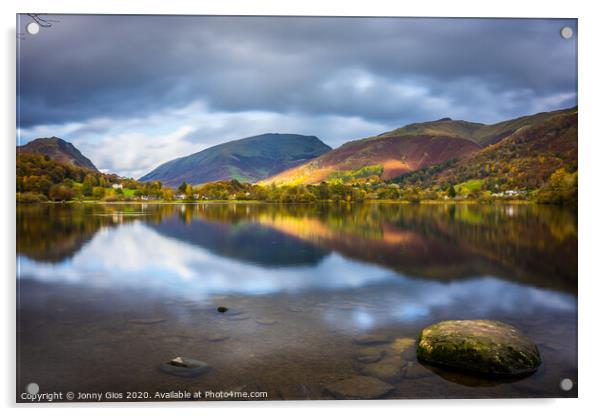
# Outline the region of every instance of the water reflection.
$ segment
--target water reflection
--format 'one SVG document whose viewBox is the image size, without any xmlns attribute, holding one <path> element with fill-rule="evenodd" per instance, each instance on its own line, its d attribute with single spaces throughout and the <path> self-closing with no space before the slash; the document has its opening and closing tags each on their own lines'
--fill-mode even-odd
<svg viewBox="0 0 602 416">
<path fill-rule="evenodd" d="M 466 312 L 480 317 L 503 313 L 528 314 L 535 310 L 574 310 L 576 302 L 574 297 L 524 283 L 540 283 L 538 272 L 552 258 L 534 258 L 542 251 L 539 233 L 549 236 L 555 235 L 539 215 L 533 223 L 525 212 L 533 207 L 479 207 L 481 217 L 455 206 L 451 212 L 435 207 L 393 207 L 371 206 L 342 211 L 340 207 L 289 207 L 248 205 L 143 206 L 148 215 L 140 216 L 138 211 L 121 211 L 99 215 L 98 209 L 70 212 L 81 216 L 81 223 L 98 227 L 73 254 L 72 243 L 83 239 L 67 238 L 70 254 L 62 260 L 39 261 L 26 250 L 19 258 L 21 277 L 48 283 L 70 283 L 99 288 L 121 288 L 133 293 L 143 291 L 201 301 L 220 295 L 266 295 L 300 293 L 314 291 L 341 291 L 362 288 L 363 293 L 379 292 L 379 305 L 387 313 L 379 317 L 362 307 L 355 307 L 351 324 L 358 327 L 371 327 L 374 321 L 426 319 L 434 309 L 454 309 L 463 304 Z M 543 276 L 541 281 L 566 289 L 571 282 L 571 275 L 566 276 L 563 265 L 559 264 L 552 268 L 557 274 Z M 519 237 L 510 247 L 520 246 L 525 253 L 513 257 L 518 266 L 509 270 L 506 266 L 510 260 L 496 257 L 498 249 L 511 256 L 506 243 L 514 233 Z M 530 235 L 506 226 L 503 234 L 495 229 L 501 224 L 530 227 Z M 340 322 L 342 317 L 334 310 L 324 316 L 327 321 Z M 547 241 L 547 247 L 554 248 L 562 244 L 558 241 Z M 570 239 L 574 236 L 562 231 L 559 239 Z M 123 207 L 105 207 L 109 212 Z M 570 259 L 565 256 L 558 259 L 570 263 Z M 73 234 L 84 233 L 79 226 Z M 63 225 L 61 214 L 56 224 Z"/>
<path fill-rule="evenodd" d="M 45 282 L 75 283 L 98 288 L 121 288 L 132 291 L 144 290 L 201 300 L 217 295 L 261 295 L 279 293 L 295 293 L 314 290 L 334 290 L 358 288 L 389 286 L 380 302 L 392 316 L 402 319 L 426 316 L 434 307 L 450 307 L 452 303 L 465 304 L 485 316 L 492 307 L 507 311 L 528 312 L 539 307 L 569 309 L 574 305 L 570 296 L 563 296 L 554 292 L 510 283 L 491 277 L 476 276 L 472 279 L 447 283 L 409 278 L 382 267 L 350 260 L 333 252 L 313 266 L 303 265 L 273 269 L 225 258 L 187 242 L 165 237 L 141 222 L 137 222 L 114 229 L 105 229 L 98 232 L 95 237 L 72 258 L 58 264 L 41 263 L 25 258 L 20 258 L 20 270 L 23 277 Z"/>
<path fill-rule="evenodd" d="M 145 289 L 204 298 L 209 296 L 235 293 L 250 295 L 297 291 L 318 288 L 358 287 L 392 277 L 391 273 L 385 269 L 346 260 L 341 255 L 331 254 L 312 267 L 307 265 L 297 265 L 284 268 L 264 268 L 261 263 L 251 264 L 216 255 L 211 251 L 184 241 L 166 237 L 139 221 L 114 229 L 101 231 L 70 260 L 57 264 L 40 263 L 21 257 L 20 266 L 21 274 L 24 278 L 31 277 L 40 281 L 77 283 L 97 287 L 121 287 L 139 290 Z"/>
<path fill-rule="evenodd" d="M 324 384 L 356 374 L 355 359 L 359 348 L 352 338 L 363 333 L 380 332 L 392 337 L 416 337 L 422 327 L 442 319 L 502 319 L 526 331 L 541 349 L 545 366 L 531 378 L 502 386 L 446 374 L 403 381 L 392 397 L 481 397 L 494 394 L 505 397 L 556 396 L 560 377 L 576 378 L 577 238 L 575 214 L 555 208 L 524 205 L 510 206 L 304 205 L 223 204 L 177 205 L 52 205 L 18 206 L 17 253 L 19 272 L 19 376 L 23 382 L 33 380 L 50 389 L 68 391 L 173 390 L 182 382 L 158 373 L 157 365 L 172 356 L 185 355 L 208 361 L 216 370 L 190 383 L 194 388 L 231 390 L 252 381 L 262 385 L 248 388 L 259 391 L 294 386 L 293 390 L 275 392 L 269 397 L 320 398 Z M 224 303 L 241 315 L 218 314 L 214 309 Z"/>
<path fill-rule="evenodd" d="M 208 204 L 204 205 L 84 205 L 19 207 L 17 229 L 19 254 L 36 261 L 58 263 L 72 257 L 101 229 L 109 234 L 96 247 L 97 262 L 112 262 L 109 252 L 116 231 L 123 238 L 144 240 L 142 223 L 172 240 L 203 248 L 220 257 L 246 262 L 266 267 L 315 266 L 332 252 L 363 262 L 384 266 L 403 275 L 447 281 L 483 275 L 491 275 L 508 280 L 575 293 L 577 276 L 577 244 L 576 217 L 569 211 L 543 206 L 502 206 L 454 205 L 420 206 L 367 204 L 356 206 L 318 205 Z M 128 250 L 129 257 L 119 260 L 144 266 L 149 256 L 135 257 L 136 247 L 153 250 L 141 241 L 131 241 Z M 166 248 L 164 256 L 176 256 L 179 248 Z M 179 261 L 162 260 L 177 270 Z M 141 226 L 119 229 L 132 222 Z"/>
<path fill-rule="evenodd" d="M 262 265 L 266 267 L 275 267 L 301 265 L 314 265 L 319 263 L 328 252 L 315 245 L 279 232 L 259 224 L 245 221 L 234 224 L 221 221 L 208 221 L 204 220 L 186 221 L 174 216 L 165 219 L 159 223 L 148 225 L 153 229 L 165 236 L 202 247 L 220 256 Z"/>
</svg>

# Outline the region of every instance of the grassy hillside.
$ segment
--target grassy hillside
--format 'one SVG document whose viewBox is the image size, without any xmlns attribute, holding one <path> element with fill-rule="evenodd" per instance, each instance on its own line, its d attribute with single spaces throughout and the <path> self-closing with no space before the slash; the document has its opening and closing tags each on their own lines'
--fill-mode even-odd
<svg viewBox="0 0 602 416">
<path fill-rule="evenodd" d="M 200 184 L 215 181 L 234 179 L 245 182 L 255 182 L 314 158 L 328 151 L 330 147 L 320 141 L 317 137 L 292 134 L 263 134 L 214 146 L 197 153 L 170 161 L 165 163 L 141 178 L 141 181 L 158 180 L 168 186 L 177 186 L 184 182 L 195 184 Z"/>
<path fill-rule="evenodd" d="M 465 158 L 449 162 L 442 166 L 434 166 L 401 176 L 391 181 L 402 186 L 414 186 L 424 189 L 429 188 L 442 189 L 454 185 L 456 192 L 468 193 L 475 192 L 486 192 L 497 193 L 513 190 L 531 191 L 545 188 L 553 174 L 561 170 L 570 175 L 577 171 L 577 126 L 578 118 L 577 109 L 572 111 L 557 112 L 541 123 L 521 127 L 508 137 Z"/>
<path fill-rule="evenodd" d="M 387 180 L 403 175 L 416 179 L 435 176 L 462 160 L 469 159 L 486 151 L 480 158 L 499 158 L 502 165 L 510 163 L 506 158 L 508 151 L 496 152 L 496 144 L 513 137 L 507 144 L 517 140 L 515 135 L 527 128 L 536 129 L 541 128 L 545 129 L 553 120 L 578 113 L 576 108 L 562 110 L 526 116 L 490 125 L 446 118 L 430 122 L 412 124 L 375 136 L 349 142 L 307 163 L 268 178 L 260 183 L 267 184 L 314 184 L 323 181 L 338 181 L 344 183 L 355 183 L 359 181 L 370 181 Z M 549 176 L 549 170 L 559 166 L 558 160 L 547 156 L 538 163 L 547 167 L 541 171 L 534 172 L 536 163 L 532 159 L 540 159 L 541 153 L 548 150 L 535 146 L 522 146 L 523 156 L 529 155 L 530 165 L 514 166 L 514 170 L 506 175 L 506 179 L 515 178 L 517 186 L 536 187 Z M 571 146 L 566 143 L 551 152 L 560 152 L 562 158 L 571 158 Z M 480 178 L 483 174 L 472 170 L 461 176 L 467 180 Z M 576 134 L 572 140 L 576 150 Z M 418 176 L 412 176 L 411 172 L 418 172 Z M 489 165 L 496 164 L 489 160 Z M 513 165 L 520 163 L 514 160 Z"/>
<path fill-rule="evenodd" d="M 50 200 L 60 201 L 72 199 L 83 194 L 92 196 L 93 192 L 104 194 L 104 189 L 121 180 L 116 174 L 106 174 L 93 170 L 76 166 L 70 163 L 64 163 L 53 160 L 47 155 L 25 152 L 22 148 L 18 148 L 16 160 L 16 178 L 17 202 L 36 202 Z"/>
<path fill-rule="evenodd" d="M 347 182 L 366 177 L 366 174 L 371 172 L 379 178 L 387 179 L 428 166 L 440 163 L 450 159 L 467 155 L 480 150 L 479 146 L 473 142 L 462 138 L 445 136 L 384 136 L 374 140 L 363 140 L 350 142 L 307 163 L 274 176 L 263 182 L 279 184 L 314 184 L 322 181 L 341 180 Z"/>
</svg>

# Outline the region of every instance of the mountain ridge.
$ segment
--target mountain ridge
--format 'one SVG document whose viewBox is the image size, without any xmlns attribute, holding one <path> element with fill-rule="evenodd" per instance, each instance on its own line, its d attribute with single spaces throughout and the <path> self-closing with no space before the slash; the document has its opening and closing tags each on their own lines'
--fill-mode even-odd
<svg viewBox="0 0 602 416">
<path fill-rule="evenodd" d="M 387 180 L 451 160 L 466 158 L 503 140 L 522 128 L 530 126 L 535 127 L 543 125 L 554 117 L 578 112 L 576 106 L 571 108 L 533 114 L 499 122 L 490 125 L 446 118 L 428 122 L 414 123 L 378 135 L 350 141 L 310 161 L 263 180 L 260 184 L 313 184 L 343 177 L 343 181 L 353 181 L 358 178 L 357 172 L 370 170 L 369 174 L 377 175 L 382 179 Z"/>
<path fill-rule="evenodd" d="M 143 176 L 139 180 L 144 182 L 155 180 L 159 180 L 167 186 L 177 186 L 184 182 L 196 185 L 209 182 L 234 179 L 241 181 L 255 182 L 314 158 L 332 149 L 315 136 L 310 136 L 295 134 L 271 133 L 265 133 L 219 144 L 189 155 L 167 161 Z"/>
</svg>

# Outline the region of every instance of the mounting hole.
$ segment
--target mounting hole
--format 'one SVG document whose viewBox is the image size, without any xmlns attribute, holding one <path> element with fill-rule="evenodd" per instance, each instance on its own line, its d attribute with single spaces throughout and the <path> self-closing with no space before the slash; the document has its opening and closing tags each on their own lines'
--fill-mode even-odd
<svg viewBox="0 0 602 416">
<path fill-rule="evenodd" d="M 26 31 L 31 35 L 35 35 L 39 33 L 40 29 L 40 27 L 38 23 L 34 22 L 31 22 L 26 25 Z"/>
<path fill-rule="evenodd" d="M 569 391 L 572 390 L 573 386 L 573 382 L 571 379 L 567 378 L 563 379 L 562 379 L 560 383 L 560 388 L 565 391 Z"/>
<path fill-rule="evenodd" d="M 561 27 L 560 34 L 563 39 L 571 39 L 573 36 L 573 30 L 572 28 L 568 26 Z"/>
<path fill-rule="evenodd" d="M 36 383 L 29 383 L 26 387 L 27 394 L 28 393 L 32 395 L 36 395 L 39 391 L 39 385 Z"/>
</svg>

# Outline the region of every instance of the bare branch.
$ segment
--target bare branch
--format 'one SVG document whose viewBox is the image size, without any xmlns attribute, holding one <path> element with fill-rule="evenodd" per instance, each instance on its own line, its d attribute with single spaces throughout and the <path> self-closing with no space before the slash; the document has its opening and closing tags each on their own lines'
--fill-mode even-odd
<svg viewBox="0 0 602 416">
<path fill-rule="evenodd" d="M 38 14 L 32 14 L 28 13 L 27 15 L 37 23 L 40 27 L 47 28 L 52 27 L 52 24 L 58 22 L 57 20 L 47 19 L 49 18 L 44 17 L 42 17 L 46 15 Z"/>
<path fill-rule="evenodd" d="M 28 16 L 36 23 L 42 28 L 48 28 L 52 27 L 54 23 L 60 22 L 60 20 L 56 20 L 48 18 L 46 14 L 41 14 L 27 13 L 26 15 Z M 22 40 L 26 39 L 26 33 L 20 31 L 17 35 L 17 39 Z"/>
</svg>

